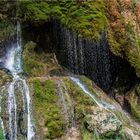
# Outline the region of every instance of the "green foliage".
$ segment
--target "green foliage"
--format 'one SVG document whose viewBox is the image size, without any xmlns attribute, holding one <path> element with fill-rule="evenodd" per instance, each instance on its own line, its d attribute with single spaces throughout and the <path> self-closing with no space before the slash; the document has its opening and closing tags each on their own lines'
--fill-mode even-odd
<svg viewBox="0 0 140 140">
<path fill-rule="evenodd" d="M 136 36 L 136 45 L 139 53 L 140 55 L 140 36 Z"/>
<path fill-rule="evenodd" d="M 81 89 L 74 83 L 69 79 L 68 78 L 64 78 L 64 81 L 68 90 L 68 93 L 72 96 L 73 100 L 76 100 L 74 101 L 78 104 L 89 105 L 95 105 L 93 99 L 91 99 L 87 94 L 86 95 L 82 89 Z"/>
<path fill-rule="evenodd" d="M 95 129 L 93 133 L 88 131 L 85 127 L 84 124 L 81 128 L 82 140 L 129 140 L 129 139 L 126 135 L 123 129 L 122 129 L 116 133 L 117 132 L 113 133 L 115 132 L 108 132 L 107 134 L 103 135 L 99 135 L 97 131 Z"/>
<path fill-rule="evenodd" d="M 136 91 L 135 91 L 138 96 L 140 97 L 140 85 L 139 83 L 136 87 Z"/>
<path fill-rule="evenodd" d="M 43 2 L 45 1 L 35 2 L 25 1 L 21 1 L 19 12 L 19 16 L 23 21 L 27 21 L 35 23 L 37 22 L 42 23 L 42 21 L 46 22 L 47 21 L 52 17 L 54 17 L 60 20 L 61 23 L 65 25 L 69 28 L 76 32 L 78 34 L 87 38 L 99 40 L 101 32 L 107 27 L 107 17 L 106 19 L 104 8 L 105 10 L 104 2 L 101 0 L 96 1 L 92 2 L 88 1 L 84 1 L 80 3 L 73 1 L 65 0 L 67 1 L 61 0 L 59 2 L 57 1 L 49 1 Z"/>
<path fill-rule="evenodd" d="M 82 125 L 81 130 L 82 137 L 81 135 L 82 139 L 83 140 L 99 140 L 98 137 L 100 136 L 97 136 L 87 130 L 84 125 Z"/>
<path fill-rule="evenodd" d="M 109 140 L 107 139 L 116 140 L 129 140 L 129 138 L 128 138 L 123 130 L 122 128 L 122 130 L 117 132 L 118 133 L 114 132 L 116 133 L 112 132 L 109 132 L 106 134 L 102 136 L 101 136 L 100 140 Z"/>
<path fill-rule="evenodd" d="M 0 140 L 4 140 L 4 137 L 2 127 L 0 125 Z"/>
<path fill-rule="evenodd" d="M 93 82 L 91 80 L 84 76 L 80 76 L 80 80 L 85 84 L 83 85 L 86 85 L 91 92 L 94 93 L 96 92 L 93 87 Z"/>
<path fill-rule="evenodd" d="M 61 137 L 62 133 L 63 135 L 64 129 L 65 121 L 62 115 L 61 114 L 61 109 L 57 104 L 58 97 L 55 90 L 55 85 L 54 81 L 50 80 L 45 80 L 47 81 L 42 82 L 39 80 L 34 80 L 32 81 L 34 88 L 34 93 L 33 102 L 38 115 L 39 115 L 40 119 L 38 123 L 42 126 L 42 124 L 43 122 L 43 127 L 49 128 L 48 129 L 48 133 L 47 131 L 46 137 L 52 139 L 56 138 Z M 40 122 L 41 120 L 42 122 Z"/>
<path fill-rule="evenodd" d="M 132 94 L 129 100 L 129 102 L 131 106 L 131 111 L 132 115 L 136 121 L 137 120 L 139 123 L 140 121 L 140 85 L 139 83 L 136 87 L 134 92 L 133 95 Z"/>
<path fill-rule="evenodd" d="M 77 122 L 81 123 L 84 116 L 85 110 L 87 108 L 95 105 L 95 104 L 92 98 L 91 98 L 86 94 L 74 83 L 68 78 L 64 78 L 64 81 L 67 88 L 67 90 L 72 100 L 75 107 L 75 115 Z"/>
<path fill-rule="evenodd" d="M 48 4 L 46 2 L 36 3 L 38 2 L 25 1 L 21 1 L 21 6 L 18 14 L 21 15 L 23 12 L 24 14 L 22 18 L 23 18 L 23 19 L 28 21 L 29 20 L 32 22 L 41 22 L 42 20 L 45 21 L 43 20 L 48 20 L 50 12 L 50 8 Z"/>
<path fill-rule="evenodd" d="M 6 39 L 7 39 L 14 34 L 14 27 L 13 26 L 9 21 L 5 20 L 0 20 L 0 40 L 2 41 Z"/>
<path fill-rule="evenodd" d="M 136 121 L 140 122 L 140 109 L 139 111 L 140 105 L 140 101 L 137 101 L 139 102 L 133 103 L 131 105 L 131 111 L 132 115 Z M 140 98 L 138 99 L 139 100 L 140 100 Z"/>
<path fill-rule="evenodd" d="M 36 43 L 35 43 L 31 41 L 32 42 L 29 42 L 25 45 L 23 53 L 23 62 L 25 71 L 28 75 L 33 76 L 44 76 L 48 74 L 49 72 L 50 71 L 58 68 L 56 63 L 53 62 L 53 56 L 54 58 L 53 54 L 48 54 L 44 52 L 36 52 L 35 49 L 37 47 Z"/>
<path fill-rule="evenodd" d="M 140 77 L 140 53 L 138 49 L 139 49 L 139 45 L 138 47 L 137 45 L 138 48 L 137 48 L 133 46 L 129 46 L 129 47 L 126 51 L 127 59 L 134 68 L 135 68 L 137 76 Z"/>
<path fill-rule="evenodd" d="M 0 78 L 1 76 L 0 83 L 0 87 L 4 85 L 10 81 L 11 81 L 11 77 L 3 71 L 0 70 Z"/>
</svg>

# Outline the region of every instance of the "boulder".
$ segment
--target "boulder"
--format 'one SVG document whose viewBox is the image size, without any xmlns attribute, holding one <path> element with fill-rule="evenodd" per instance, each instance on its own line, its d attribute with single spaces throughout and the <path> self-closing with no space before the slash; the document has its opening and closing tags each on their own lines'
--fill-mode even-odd
<svg viewBox="0 0 140 140">
<path fill-rule="evenodd" d="M 94 132 L 96 130 L 99 134 L 103 135 L 108 133 L 111 132 L 119 132 L 117 131 L 121 130 L 122 126 L 122 124 L 114 114 L 108 110 L 107 110 L 103 108 L 95 107 L 96 108 L 92 109 L 90 113 L 85 116 L 85 121 L 84 123 L 86 127 L 90 132 Z"/>
</svg>

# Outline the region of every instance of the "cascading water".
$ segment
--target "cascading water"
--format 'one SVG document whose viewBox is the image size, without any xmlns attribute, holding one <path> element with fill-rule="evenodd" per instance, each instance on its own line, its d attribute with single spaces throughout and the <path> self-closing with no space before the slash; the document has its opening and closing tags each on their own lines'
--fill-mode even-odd
<svg viewBox="0 0 140 140">
<path fill-rule="evenodd" d="M 113 114 L 124 126 L 128 126 L 129 124 L 129 128 L 126 127 L 126 129 L 130 129 L 129 130 L 134 137 L 136 134 L 136 130 L 138 134 L 140 127 L 138 123 L 133 120 L 133 118 L 131 118 L 131 116 L 126 112 L 117 104 L 115 103 L 117 102 L 112 102 L 112 104 L 111 104 L 108 102 L 107 102 L 104 100 L 99 99 L 96 95 L 93 94 L 95 93 L 90 92 L 90 91 L 86 86 L 78 77 L 74 76 L 70 76 L 70 79 L 80 87 L 84 92 L 85 93 L 91 97 L 97 105 L 97 106 L 106 110 Z"/>
<path fill-rule="evenodd" d="M 1 128 L 3 131 L 3 136 L 5 136 L 4 126 L 1 116 L 0 119 Z M 1 109 L 2 111 L 1 104 L 0 105 L 0 116 L 1 114 Z M 1 97 L 0 95 L 0 103 L 1 103 L 2 95 Z"/>
<path fill-rule="evenodd" d="M 17 23 L 17 38 L 16 43 L 12 44 L 11 48 L 8 51 L 6 55 L 6 59 L 4 61 L 4 68 L 8 69 L 11 73 L 13 78 L 12 77 L 12 81 L 8 86 L 8 92 L 7 111 L 7 115 L 9 116 L 8 123 L 8 127 L 5 135 L 6 139 L 11 140 L 23 139 L 32 140 L 34 136 L 35 132 L 34 131 L 34 126 L 32 122 L 31 111 L 31 101 L 29 89 L 25 79 L 23 79 L 20 75 L 21 72 L 23 72 L 22 67 L 21 57 L 22 55 L 21 38 L 21 34 L 20 25 L 21 24 Z M 25 131 L 23 132 L 19 126 L 20 123 L 21 125 L 21 121 L 22 119 L 23 123 L 27 123 L 25 126 Z M 19 96 L 23 99 L 19 99 L 21 100 L 23 104 L 22 107 L 19 107 L 19 103 L 17 98 L 20 98 L 17 96 Z M 17 89 L 23 94 L 21 95 L 16 95 L 16 89 Z M 18 113 L 18 110 L 20 109 L 22 113 Z M 22 118 L 21 120 L 18 118 Z"/>
<path fill-rule="evenodd" d="M 111 92 L 115 89 L 119 90 L 117 85 L 119 85 L 123 86 L 124 92 L 126 92 L 132 88 L 130 87 L 132 87 L 136 77 L 134 69 L 131 67 L 127 61 L 123 59 L 112 54 L 112 53 L 109 46 L 107 33 L 103 32 L 102 33 L 99 40 L 89 40 L 80 36 L 79 36 L 73 31 L 67 28 L 63 25 L 62 25 L 58 20 L 54 19 L 47 25 L 49 26 L 45 32 L 44 30 L 44 33 L 48 33 L 49 39 L 46 38 L 46 40 L 50 40 L 44 44 L 49 44 L 48 47 L 44 46 L 44 48 L 50 48 L 47 50 L 54 50 L 56 53 L 57 58 L 60 64 L 64 66 L 69 69 L 69 70 L 75 74 L 85 75 L 86 76 L 92 80 L 103 90 L 108 93 L 113 93 Z M 42 36 L 39 42 L 42 42 L 42 38 L 45 40 Z M 47 31 L 49 27 L 51 31 Z M 45 26 L 44 29 L 46 28 Z M 51 43 L 54 42 L 53 44 Z"/>
<path fill-rule="evenodd" d="M 92 98 L 99 107 L 107 108 L 111 109 L 115 109 L 116 108 L 112 105 L 104 101 L 99 100 L 96 96 L 89 91 L 86 87 L 80 80 L 81 79 L 79 79 L 75 77 L 72 77 L 71 75 L 70 79 L 74 82 L 88 95 Z"/>
</svg>

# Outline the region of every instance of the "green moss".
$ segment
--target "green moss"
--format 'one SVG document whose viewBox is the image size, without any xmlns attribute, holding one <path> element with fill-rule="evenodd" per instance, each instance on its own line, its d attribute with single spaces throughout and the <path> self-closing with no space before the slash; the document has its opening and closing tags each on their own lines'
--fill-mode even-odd
<svg viewBox="0 0 140 140">
<path fill-rule="evenodd" d="M 27 21 L 30 20 L 32 22 L 40 22 L 46 20 L 48 20 L 51 8 L 50 10 L 50 8 L 48 4 L 49 3 L 43 2 L 38 3 L 40 2 L 33 2 L 26 0 L 28 1 L 21 1 L 21 6 L 18 12 L 19 15 L 23 14 L 25 15 L 22 15 L 22 18 Z"/>
<path fill-rule="evenodd" d="M 0 126 L 0 140 L 4 140 L 4 137 L 2 128 Z"/>
<path fill-rule="evenodd" d="M 83 140 L 99 140 L 99 139 L 98 135 L 97 137 L 92 133 L 87 130 L 83 124 L 81 127 L 81 131 L 82 137 L 81 135 L 82 139 Z"/>
<path fill-rule="evenodd" d="M 88 1 L 83 1 L 78 3 L 77 1 L 63 0 L 58 1 L 49 1 L 43 2 L 45 1 L 35 2 L 25 1 L 21 1 L 19 12 L 19 17 L 24 21 L 35 23 L 35 24 L 44 22 L 48 21 L 51 17 L 54 17 L 60 20 L 62 24 L 66 25 L 67 27 L 71 29 L 78 34 L 87 38 L 91 38 L 96 40 L 100 38 L 100 35 L 102 31 L 106 29 L 107 25 L 108 25 L 106 16 L 105 15 L 105 5 L 103 1 L 101 0 L 96 1 L 92 2 Z"/>
<path fill-rule="evenodd" d="M 94 105 L 95 105 L 95 104 L 92 98 L 91 98 L 80 89 L 76 84 L 72 82 L 69 78 L 65 77 L 64 80 L 65 84 L 67 88 L 67 90 L 75 107 L 75 115 L 77 122 L 81 123 L 83 118 L 84 118 L 84 114 L 87 108 L 88 111 L 88 107 L 90 107 Z"/>
<path fill-rule="evenodd" d="M 13 26 L 12 23 L 7 20 L 0 20 L 0 41 L 3 41 L 9 38 L 13 35 L 15 31 Z"/>
<path fill-rule="evenodd" d="M 10 76 L 6 74 L 6 72 L 0 70 L 0 78 L 1 76 L 0 82 L 0 86 L 2 86 L 10 81 L 11 81 L 11 77 Z"/>
<path fill-rule="evenodd" d="M 54 55 L 49 53 L 41 52 L 36 52 L 35 49 L 37 45 L 33 42 L 31 41 L 27 43 L 24 48 L 23 55 L 23 63 L 25 71 L 29 76 L 44 76 L 48 74 L 49 72 L 49 71 L 53 70 L 58 69 L 58 65 L 57 65 L 54 60 L 53 62 L 54 56 Z"/>
<path fill-rule="evenodd" d="M 106 134 L 100 137 L 102 138 L 99 139 L 103 140 L 107 140 L 109 139 L 116 140 L 130 140 L 126 135 L 123 129 L 122 130 L 117 132 L 118 133 L 114 132 L 116 133 L 109 131 L 111 132 L 109 132 Z"/>
<path fill-rule="evenodd" d="M 93 87 L 93 81 L 92 81 L 86 77 L 84 76 L 80 76 L 80 80 L 86 85 L 91 92 L 91 93 L 95 93 L 96 92 Z"/>
<path fill-rule="evenodd" d="M 127 98 L 129 105 L 130 103 L 131 110 L 131 114 L 135 120 L 138 120 L 136 121 L 140 122 L 140 85 L 138 84 L 137 84 L 134 91 L 131 92 L 131 97 L 130 94 Z"/>
<path fill-rule="evenodd" d="M 82 89 L 81 89 L 74 83 L 68 78 L 64 78 L 64 81 L 68 90 L 68 92 L 73 98 L 77 103 L 85 105 L 95 105 L 93 99 L 90 99 L 92 98 L 87 95 L 87 93 L 86 95 Z"/>
<path fill-rule="evenodd" d="M 84 124 L 81 128 L 82 140 L 129 140 L 129 139 L 126 135 L 123 129 L 122 129 L 116 133 L 115 131 L 115 133 L 110 131 L 111 132 L 107 132 L 109 133 L 103 135 L 99 135 L 97 131 L 96 130 L 92 133 L 87 130 L 84 126 Z"/>
<path fill-rule="evenodd" d="M 34 106 L 36 110 L 37 114 L 40 119 L 38 121 L 39 124 L 38 125 L 44 128 L 48 128 L 48 133 L 47 131 L 46 137 L 52 139 L 56 138 L 61 137 L 64 132 L 65 122 L 64 118 L 61 114 L 61 108 L 57 105 L 58 97 L 55 90 L 55 85 L 54 81 L 50 80 L 45 80 L 47 81 L 42 82 L 38 80 L 33 80 L 32 82 L 34 87 L 34 91 L 33 100 Z"/>
<path fill-rule="evenodd" d="M 136 47 L 130 46 L 132 47 L 129 47 L 126 51 L 127 58 L 131 65 L 135 68 L 136 72 L 136 74 L 139 78 L 140 76 L 140 53 Z"/>
<path fill-rule="evenodd" d="M 133 117 L 139 122 L 140 122 L 140 98 L 138 98 L 138 99 L 133 101 L 131 104 L 131 112 Z"/>
</svg>

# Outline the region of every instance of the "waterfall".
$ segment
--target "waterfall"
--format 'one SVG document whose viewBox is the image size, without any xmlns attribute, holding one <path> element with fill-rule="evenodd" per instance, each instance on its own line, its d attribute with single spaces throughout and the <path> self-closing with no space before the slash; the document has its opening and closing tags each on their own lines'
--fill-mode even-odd
<svg viewBox="0 0 140 140">
<path fill-rule="evenodd" d="M 1 128 L 3 131 L 3 136 L 5 137 L 4 124 L 2 118 L 0 117 L 0 122 Z M 1 101 L 2 97 L 0 95 L 0 114 L 1 116 L 1 109 L 2 111 L 1 105 Z"/>
<path fill-rule="evenodd" d="M 107 102 L 103 99 L 99 99 L 95 94 L 91 92 L 81 80 L 75 76 L 70 76 L 70 79 L 80 87 L 84 92 L 86 94 L 94 100 L 94 101 L 97 105 L 98 106 L 101 108 L 102 108 L 108 111 L 114 115 L 123 125 L 126 130 L 130 130 L 128 131 L 132 134 L 131 135 L 135 136 L 137 131 L 138 135 L 139 133 L 140 128 L 139 123 L 135 122 L 131 116 L 124 110 L 122 109 L 120 105 L 119 105 L 115 102 L 113 101 L 111 104 Z"/>
<path fill-rule="evenodd" d="M 85 93 L 93 99 L 96 104 L 100 107 L 108 109 L 114 109 L 116 108 L 112 105 L 104 101 L 102 101 L 99 99 L 98 98 L 98 97 L 93 94 L 95 93 L 91 93 L 86 87 L 80 80 L 80 79 L 73 76 L 70 76 L 70 79 L 78 85 L 84 92 Z"/>
<path fill-rule="evenodd" d="M 113 54 L 110 50 L 107 33 L 103 32 L 102 32 L 99 40 L 93 40 L 87 39 L 76 34 L 75 31 L 65 27 L 65 26 L 61 24 L 58 20 L 54 19 L 55 20 L 51 21 L 51 26 L 49 26 L 53 32 L 51 32 L 50 36 L 50 40 L 45 44 L 50 44 L 52 45 L 48 45 L 49 50 L 51 50 L 50 46 L 53 46 L 53 50 L 55 50 L 57 58 L 60 64 L 67 68 L 68 69 L 75 74 L 81 75 L 85 75 L 86 76 L 92 80 L 102 89 L 106 92 L 109 93 L 113 93 L 112 91 L 115 89 L 119 90 L 118 86 L 115 85 L 122 85 L 124 90 L 124 93 L 131 89 L 136 78 L 135 71 L 126 60 L 120 57 L 113 55 Z M 51 44 L 53 41 L 53 45 Z"/>
<path fill-rule="evenodd" d="M 21 81 L 23 81 L 24 89 L 25 87 L 25 92 L 27 103 L 27 110 L 28 114 L 27 119 L 28 117 L 28 122 L 27 127 L 28 125 L 27 139 L 30 140 L 33 138 L 34 134 L 33 126 L 31 118 L 31 101 L 29 93 L 30 95 L 29 90 L 29 88 L 25 80 L 25 79 Z"/>
<path fill-rule="evenodd" d="M 101 39 L 97 41 L 92 40 L 88 40 L 83 38 L 64 26 L 57 21 L 54 21 L 52 24 L 53 36 L 52 43 L 55 39 L 54 48 L 56 51 L 57 57 L 60 63 L 70 70 L 72 72 L 75 74 L 79 74 L 84 75 L 88 77 L 93 80 L 96 84 L 102 88 L 103 90 L 108 91 L 112 85 L 115 79 L 114 77 L 116 76 L 118 69 L 117 68 L 118 58 L 116 62 L 116 57 L 111 54 L 108 43 L 107 39 L 107 35 L 106 33 L 102 33 L 101 35 Z"/>
<path fill-rule="evenodd" d="M 21 29 L 19 21 L 17 24 L 17 36 L 16 43 L 11 44 L 11 46 L 8 51 L 5 58 L 6 58 L 4 61 L 4 68 L 8 69 L 11 73 L 13 78 L 11 83 L 9 83 L 8 88 L 7 110 L 7 114 L 9 117 L 8 122 L 8 126 L 7 130 L 5 130 L 6 135 L 6 139 L 11 140 L 25 139 L 26 138 L 28 140 L 32 140 L 35 134 L 34 130 L 34 126 L 32 121 L 31 108 L 31 103 L 30 92 L 27 84 L 25 79 L 23 77 L 22 79 L 21 73 L 23 72 L 22 67 L 22 55 L 21 36 Z M 27 123 L 24 132 L 21 129 L 19 125 L 21 123 Z M 22 104 L 22 109 L 19 106 L 20 103 L 19 103 L 17 98 L 19 98 L 18 96 L 23 99 L 20 99 L 21 102 L 22 100 L 23 106 Z M 16 93 L 17 88 L 21 93 L 23 95 L 18 95 Z M 18 112 L 19 109 L 22 110 L 21 113 Z M 22 118 L 21 120 L 19 119 Z"/>
</svg>

